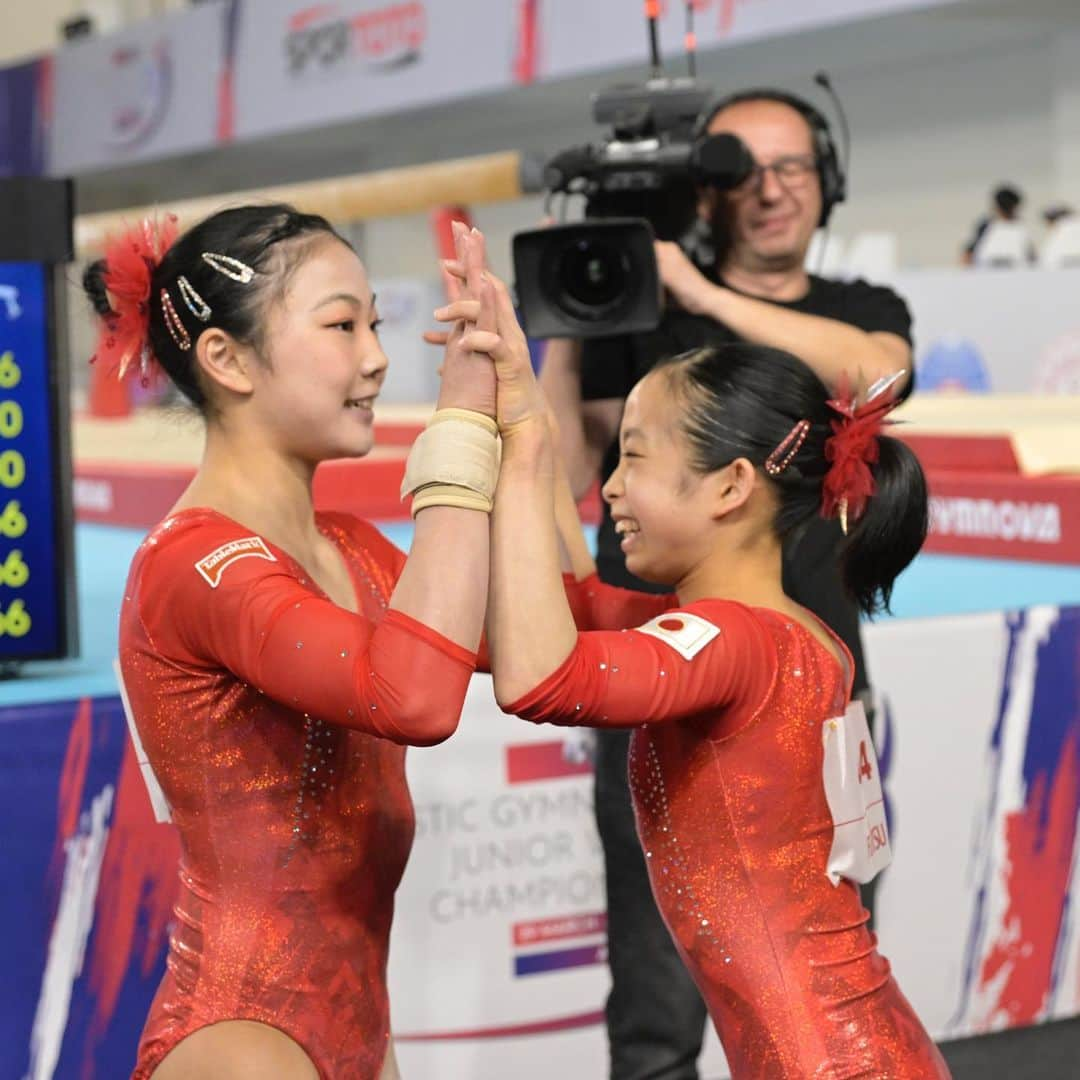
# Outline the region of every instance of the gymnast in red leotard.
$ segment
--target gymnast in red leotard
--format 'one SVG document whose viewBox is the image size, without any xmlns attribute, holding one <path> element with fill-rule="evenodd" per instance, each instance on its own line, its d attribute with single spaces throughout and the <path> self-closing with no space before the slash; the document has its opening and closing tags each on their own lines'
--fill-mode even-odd
<svg viewBox="0 0 1080 1080">
<path fill-rule="evenodd" d="M 488 640 L 497 696 L 504 709 L 536 722 L 633 728 L 629 774 L 639 830 L 657 902 L 680 952 L 706 1000 L 736 1080 L 940 1080 L 949 1070 L 878 953 L 856 887 L 880 866 L 886 836 L 872 746 L 859 706 L 850 706 L 852 662 L 840 640 L 781 591 L 781 537 L 815 513 L 838 514 L 847 531 L 846 582 L 867 612 L 887 604 L 894 578 L 917 553 L 926 532 L 927 494 L 919 464 L 904 445 L 879 433 L 895 379 L 830 397 L 817 375 L 788 352 L 737 344 L 679 356 L 646 376 L 629 396 L 622 421 L 620 465 L 604 487 L 631 573 L 674 588 L 671 598 L 640 594 L 600 584 L 581 545 L 564 555 L 580 580 L 564 597 L 555 519 L 575 511 L 558 471 L 544 405 L 504 293 L 499 292 L 499 337 L 472 334 L 471 347 L 491 349 L 499 381 L 498 412 L 504 450 L 495 508 Z M 476 313 L 467 295 L 444 313 L 449 320 Z M 858 755 L 846 774 L 829 770 L 838 752 Z"/>
<path fill-rule="evenodd" d="M 97 361 L 148 375 L 158 363 L 206 417 L 206 449 L 198 475 L 165 520 L 152 531 L 134 558 L 120 616 L 120 664 L 135 733 L 181 837 L 182 861 L 168 965 L 138 1047 L 135 1078 L 396 1078 L 386 985 L 387 948 L 395 891 L 411 846 L 414 816 L 404 773 L 404 746 L 437 743 L 454 731 L 476 658 L 486 600 L 490 506 L 497 469 L 493 365 L 462 347 L 464 322 L 448 336 L 438 411 L 410 455 L 405 488 L 414 494 L 415 540 L 408 560 L 369 525 L 344 513 L 315 513 L 310 489 L 316 464 L 329 458 L 363 455 L 372 445 L 372 407 L 386 369 L 373 296 L 360 259 L 325 220 L 282 205 L 242 207 L 217 213 L 176 240 L 174 225 L 149 221 L 110 244 L 105 259 L 87 270 L 86 287 L 102 320 Z M 479 326 L 494 326 L 490 289 L 476 281 Z"/>
</svg>

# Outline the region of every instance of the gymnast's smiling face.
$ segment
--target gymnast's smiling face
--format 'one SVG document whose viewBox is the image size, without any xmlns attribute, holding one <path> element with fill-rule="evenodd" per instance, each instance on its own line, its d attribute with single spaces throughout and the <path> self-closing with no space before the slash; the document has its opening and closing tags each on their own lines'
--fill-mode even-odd
<svg viewBox="0 0 1080 1080">
<path fill-rule="evenodd" d="M 374 297 L 362 262 L 352 249 L 330 234 L 305 239 L 303 252 L 280 271 L 281 278 L 267 289 L 259 342 L 244 347 L 222 335 L 216 340 L 198 342 L 203 373 L 213 382 L 212 397 L 221 423 L 239 423 L 261 448 L 313 465 L 326 459 L 361 456 L 373 447 L 373 407 L 389 364 L 378 337 L 379 321 Z"/>
</svg>

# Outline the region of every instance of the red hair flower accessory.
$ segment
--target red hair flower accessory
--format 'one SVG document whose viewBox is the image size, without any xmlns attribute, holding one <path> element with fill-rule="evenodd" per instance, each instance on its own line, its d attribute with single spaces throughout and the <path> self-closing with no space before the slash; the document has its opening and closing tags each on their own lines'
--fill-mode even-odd
<svg viewBox="0 0 1080 1080">
<path fill-rule="evenodd" d="M 151 277 L 176 239 L 178 231 L 176 215 L 169 214 L 161 221 L 149 218 L 109 241 L 106 247 L 103 279 L 112 312 L 105 317 L 92 362 L 102 360 L 116 370 L 119 378 L 124 380 L 132 363 L 138 359 L 142 382 L 146 384 L 152 355 L 149 339 Z"/>
<path fill-rule="evenodd" d="M 840 417 L 830 422 L 834 434 L 825 442 L 825 457 L 831 463 L 823 483 L 821 513 L 824 518 L 839 517 L 843 532 L 847 535 L 849 518 L 856 521 L 864 512 L 868 501 L 876 489 L 871 467 L 879 458 L 879 437 L 887 415 L 897 405 L 894 385 L 906 372 L 901 371 L 877 380 L 869 389 L 862 404 L 857 405 L 846 377 L 842 379 L 837 399 L 828 400 L 828 404 Z"/>
</svg>

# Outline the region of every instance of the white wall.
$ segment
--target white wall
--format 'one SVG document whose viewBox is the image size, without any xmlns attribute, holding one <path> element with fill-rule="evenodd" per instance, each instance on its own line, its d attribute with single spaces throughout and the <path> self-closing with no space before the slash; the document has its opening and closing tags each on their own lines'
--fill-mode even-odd
<svg viewBox="0 0 1080 1080">
<path fill-rule="evenodd" d="M 74 0 L 8 0 L 4 7 L 0 37 L 0 66 L 49 51 L 57 44 L 59 37 L 59 24 L 72 16 L 75 6 Z"/>
</svg>

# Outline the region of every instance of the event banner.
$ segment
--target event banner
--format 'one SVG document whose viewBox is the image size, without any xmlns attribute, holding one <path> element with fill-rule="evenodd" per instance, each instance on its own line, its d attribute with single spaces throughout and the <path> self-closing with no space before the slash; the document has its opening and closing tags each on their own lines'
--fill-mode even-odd
<svg viewBox="0 0 1080 1080">
<path fill-rule="evenodd" d="M 1080 478 L 1073 476 L 1033 477 L 958 470 L 930 472 L 930 527 L 923 551 L 929 552 L 1072 565 L 1080 565 Z"/>
<path fill-rule="evenodd" d="M 52 126 L 49 135 L 49 174 L 70 175 L 99 168 L 117 167 L 212 147 L 218 141 L 219 99 L 225 64 L 225 9 L 219 4 L 199 5 L 182 16 L 141 21 L 120 32 L 104 37 L 91 37 L 58 50 L 54 57 Z"/>
<path fill-rule="evenodd" d="M 0 811 L 4 815 L 3 867 L 8 879 L 0 904 L 6 972 L 0 983 L 0 1080 L 113 1080 L 130 1074 L 139 1033 L 163 969 L 179 851 L 174 830 L 156 825 L 130 742 L 119 696 L 0 708 Z"/>
<path fill-rule="evenodd" d="M 878 740 L 896 856 L 879 889 L 881 944 L 904 991 L 934 1036 L 956 1037 L 1080 1013 L 1080 914 L 1076 902 L 1080 879 L 1080 609 L 1045 606 L 1010 613 L 884 622 L 868 629 L 867 644 L 870 675 L 879 690 Z"/>
<path fill-rule="evenodd" d="M 878 691 L 877 740 L 894 857 L 879 891 L 880 944 L 905 992 L 935 1037 L 955 1037 L 1080 1013 L 1080 917 L 1072 900 L 1080 883 L 1080 608 L 1039 607 L 1017 612 L 881 622 L 867 629 L 868 663 Z M 392 1018 L 403 1075 L 450 1080 L 584 1078 L 605 1074 L 606 1047 L 600 1017 L 607 985 L 602 864 L 591 809 L 591 777 L 585 748 L 572 731 L 527 725 L 496 710 L 488 677 L 475 678 L 457 736 L 439 747 L 410 751 L 408 768 L 418 822 L 415 847 L 398 894 L 390 964 Z M 5 870 L 20 887 L 2 891 L 0 917 L 9 976 L 0 985 L 1 1080 L 113 1080 L 130 1070 L 137 1037 L 163 966 L 178 851 L 172 826 L 155 824 L 117 697 L 1 709 L 0 808 L 6 815 Z M 723 1075 L 722 1055 L 711 1036 L 702 1073 L 712 1079 Z"/>
<path fill-rule="evenodd" d="M 632 0 L 488 0 L 331 0 L 212 0 L 182 14 L 138 22 L 117 33 L 72 44 L 55 52 L 53 114 L 48 172 L 71 175 L 213 147 L 220 144 L 498 93 L 512 87 L 636 64 L 645 72 L 649 54 L 642 2 Z M 912 9 L 940 6 L 943 0 L 717 0 L 692 0 L 699 46 L 705 49 Z M 660 37 L 666 56 L 682 51 L 686 5 L 678 0 L 661 2 Z M 26 126 L 0 124 L 0 137 Z M 0 144 L 0 161 L 15 151 Z"/>
<path fill-rule="evenodd" d="M 457 4 L 415 0 L 342 0 L 338 3 L 316 4 L 295 0 L 262 0 L 257 4 L 246 2 L 241 9 L 235 78 L 237 138 L 265 136 L 292 129 L 309 128 L 495 92 L 510 84 L 517 15 L 513 2 Z M 420 160 L 439 156 L 445 147 L 417 147 Z"/>
</svg>

